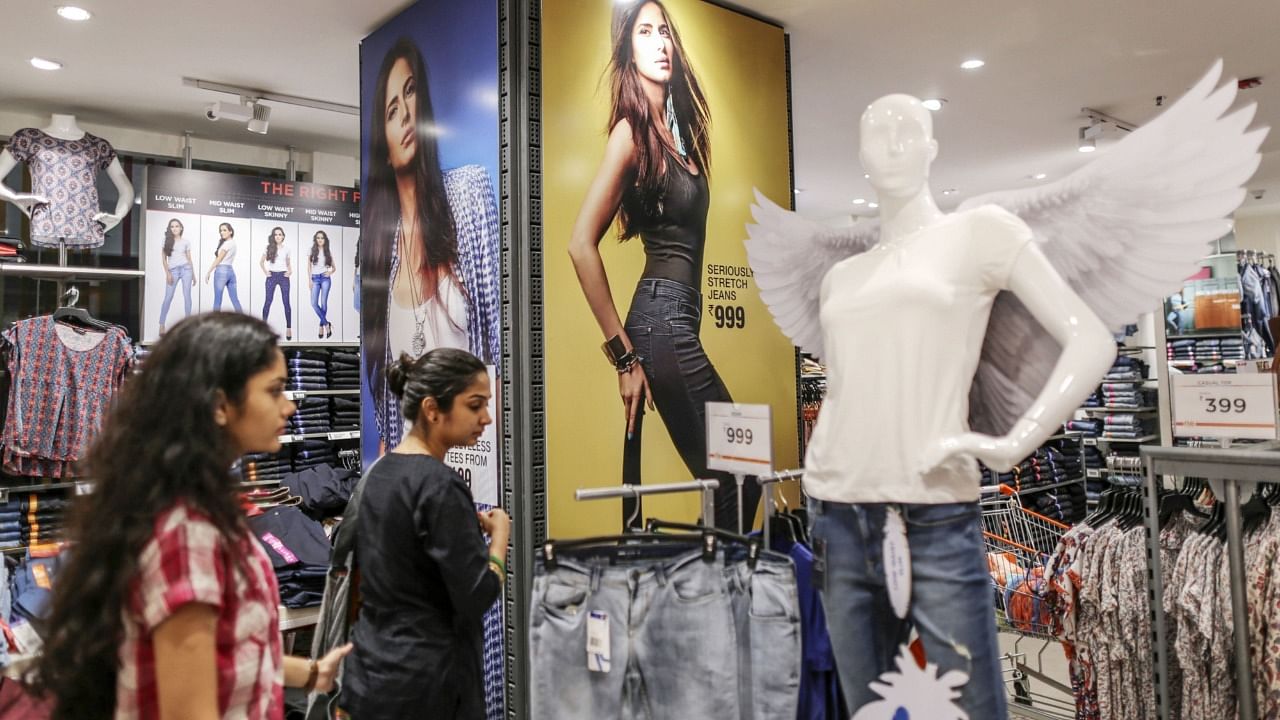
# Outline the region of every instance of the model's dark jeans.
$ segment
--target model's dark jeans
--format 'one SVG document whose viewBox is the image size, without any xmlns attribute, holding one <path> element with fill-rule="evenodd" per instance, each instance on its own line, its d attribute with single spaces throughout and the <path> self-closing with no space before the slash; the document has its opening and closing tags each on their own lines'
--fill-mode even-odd
<svg viewBox="0 0 1280 720">
<path fill-rule="evenodd" d="M 640 357 L 656 407 L 678 452 L 693 478 L 720 480 L 715 500 L 715 526 L 734 531 L 738 528 L 736 482 L 731 474 L 707 470 L 705 402 L 732 402 L 732 398 L 704 350 L 699 337 L 702 306 L 700 293 L 691 287 L 667 279 L 645 278 L 638 284 L 625 325 L 626 332 Z M 641 484 L 641 434 L 645 409 L 643 405 L 637 414 L 634 434 L 624 442 L 623 483 Z M 754 519 L 761 492 L 753 476 L 743 486 L 743 528 Z M 623 502 L 623 522 L 635 511 L 634 498 Z M 650 482 L 677 482 L 689 478 L 650 478 Z"/>
<path fill-rule="evenodd" d="M 292 328 L 292 313 L 290 293 L 291 287 L 290 278 L 283 272 L 273 272 L 269 273 L 265 284 L 266 295 L 262 315 L 264 321 L 268 320 L 272 305 L 276 287 L 280 288 L 286 321 L 286 328 Z"/>
</svg>

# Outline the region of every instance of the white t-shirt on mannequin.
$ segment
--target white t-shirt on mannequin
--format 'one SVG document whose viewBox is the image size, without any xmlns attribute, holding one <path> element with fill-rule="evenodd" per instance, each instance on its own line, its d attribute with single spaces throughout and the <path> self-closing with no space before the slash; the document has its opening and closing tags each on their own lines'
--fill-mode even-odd
<svg viewBox="0 0 1280 720">
<path fill-rule="evenodd" d="M 805 490 L 815 498 L 841 503 L 942 503 L 975 501 L 979 495 L 979 472 L 975 461 L 961 457 L 925 474 L 923 449 L 939 440 L 968 431 L 969 392 L 978 364 L 994 297 L 1007 285 L 1012 267 L 1032 236 L 1028 226 L 1010 213 L 993 205 L 947 216 L 914 233 L 841 262 L 824 277 L 821 290 L 821 313 L 829 388 L 807 452 Z"/>
</svg>

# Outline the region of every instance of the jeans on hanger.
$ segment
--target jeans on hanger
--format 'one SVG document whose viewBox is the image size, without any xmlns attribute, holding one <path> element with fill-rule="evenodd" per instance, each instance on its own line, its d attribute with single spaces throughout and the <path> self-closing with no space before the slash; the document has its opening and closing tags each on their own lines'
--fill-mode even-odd
<svg viewBox="0 0 1280 720">
<path fill-rule="evenodd" d="M 322 273 L 311 276 L 311 301 L 312 307 L 319 319 L 319 324 L 323 326 L 328 324 L 327 315 L 328 301 L 332 280 L 329 275 Z"/>
<path fill-rule="evenodd" d="M 292 313 L 290 293 L 290 278 L 283 272 L 270 272 L 266 280 L 265 293 L 265 300 L 262 313 L 262 320 L 268 321 L 275 293 L 276 288 L 280 288 L 287 328 L 292 328 Z"/>
<path fill-rule="evenodd" d="M 167 316 L 172 302 L 175 290 L 178 286 L 182 287 L 184 302 L 185 313 L 184 317 L 191 315 L 192 307 L 191 292 L 193 277 L 193 271 L 190 264 L 175 267 L 171 267 L 169 272 L 173 279 L 172 283 L 166 284 L 164 297 L 160 311 L 159 322 L 161 326 L 166 325 Z"/>
<path fill-rule="evenodd" d="M 882 546 L 887 504 L 846 504 L 810 499 L 811 537 L 826 570 L 820 588 L 842 688 L 851 712 L 881 698 L 868 686 L 886 672 L 896 671 L 895 660 L 913 624 L 922 640 L 927 661 L 938 666 L 939 675 L 956 669 L 969 675 L 955 703 L 973 719 L 1006 719 L 1007 707 L 996 638 L 991 584 L 982 534 L 978 503 L 926 504 L 899 505 L 906 523 L 912 574 L 912 595 L 907 620 L 898 619 L 892 609 L 886 587 Z"/>
<path fill-rule="evenodd" d="M 224 290 L 228 293 L 231 302 L 236 312 L 242 312 L 242 307 L 238 298 L 236 271 L 231 265 L 221 264 L 215 267 L 213 275 L 213 284 L 214 292 L 213 309 L 217 311 L 221 310 Z"/>
<path fill-rule="evenodd" d="M 656 406 L 670 437 L 692 478 L 715 478 L 721 482 L 715 493 L 715 526 L 733 531 L 738 529 L 737 488 L 733 475 L 709 471 L 706 466 L 706 439 L 705 402 L 732 402 L 732 398 L 704 350 L 699 337 L 702 305 L 701 293 L 681 283 L 659 278 L 644 278 L 638 283 L 626 321 L 625 329 L 641 361 Z M 634 434 L 624 443 L 623 482 L 629 485 L 641 484 L 641 439 L 645 409 L 643 403 L 636 414 Z M 761 492 L 758 482 L 749 477 L 743 485 L 743 528 L 754 519 Z M 630 517 L 635 507 L 635 499 L 623 499 L 623 519 Z"/>
</svg>

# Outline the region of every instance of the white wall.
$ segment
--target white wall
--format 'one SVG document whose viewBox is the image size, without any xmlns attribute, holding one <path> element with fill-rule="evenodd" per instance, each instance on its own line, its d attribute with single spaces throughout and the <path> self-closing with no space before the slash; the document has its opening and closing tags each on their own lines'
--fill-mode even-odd
<svg viewBox="0 0 1280 720">
<path fill-rule="evenodd" d="M 1280 209 L 1269 209 L 1269 211 L 1253 211 L 1236 213 L 1235 224 L 1236 248 L 1267 252 L 1280 256 Z"/>
</svg>

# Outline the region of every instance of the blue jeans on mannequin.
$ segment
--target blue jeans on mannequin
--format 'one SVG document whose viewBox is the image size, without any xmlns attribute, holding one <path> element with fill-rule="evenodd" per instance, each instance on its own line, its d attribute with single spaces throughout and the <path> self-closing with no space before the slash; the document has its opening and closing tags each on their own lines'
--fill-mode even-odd
<svg viewBox="0 0 1280 720">
<path fill-rule="evenodd" d="M 811 534 L 817 556 L 825 563 L 825 574 L 819 584 L 842 689 L 852 712 L 880 698 L 868 686 L 885 672 L 895 670 L 894 660 L 913 623 L 924 645 L 927 661 L 937 665 L 939 675 L 957 669 L 969 675 L 956 704 L 975 720 L 1005 720 L 1007 713 L 994 621 L 992 591 L 983 542 L 978 503 L 899 506 L 906 524 L 912 572 L 911 602 L 907 620 L 899 620 L 892 610 L 885 584 L 882 544 L 887 505 L 835 503 L 810 499 Z"/>
<path fill-rule="evenodd" d="M 283 272 L 270 272 L 266 280 L 266 286 L 265 301 L 262 313 L 262 320 L 268 321 L 269 316 L 273 301 L 276 288 L 280 287 L 286 322 L 286 328 L 292 330 L 292 312 L 290 294 L 291 285 L 289 277 Z"/>
<path fill-rule="evenodd" d="M 213 309 L 216 311 L 221 310 L 224 289 L 228 292 L 231 303 L 237 312 L 242 312 L 242 308 L 238 298 L 236 273 L 233 267 L 229 265 L 219 265 L 215 268 L 213 276 L 214 296 Z"/>
<path fill-rule="evenodd" d="M 165 326 L 175 289 L 181 285 L 183 292 L 185 313 L 184 317 L 191 315 L 192 306 L 191 291 L 193 280 L 193 270 L 189 264 L 175 267 L 170 267 L 169 272 L 173 279 L 171 283 L 166 284 L 165 293 L 160 312 L 159 321 L 161 328 Z"/>
<path fill-rule="evenodd" d="M 332 280 L 329 275 L 321 274 L 311 275 L 311 304 L 318 318 L 322 331 L 328 323 L 327 316 L 328 301 Z"/>
<path fill-rule="evenodd" d="M 706 437 L 705 402 L 732 402 L 732 398 L 702 346 L 699 336 L 702 314 L 701 293 L 687 285 L 667 279 L 644 278 L 638 284 L 625 325 L 626 332 L 642 362 L 655 405 L 673 442 L 692 478 L 720 480 L 720 485 L 715 494 L 715 526 L 737 532 L 737 488 L 734 478 L 727 473 L 709 471 L 706 466 Z M 623 483 L 641 484 L 641 433 L 645 408 L 643 404 L 636 416 L 634 434 L 624 444 Z M 754 518 L 761 493 L 759 483 L 749 477 L 743 486 L 743 526 L 747 527 Z M 624 523 L 635 509 L 635 499 L 623 499 Z"/>
</svg>

